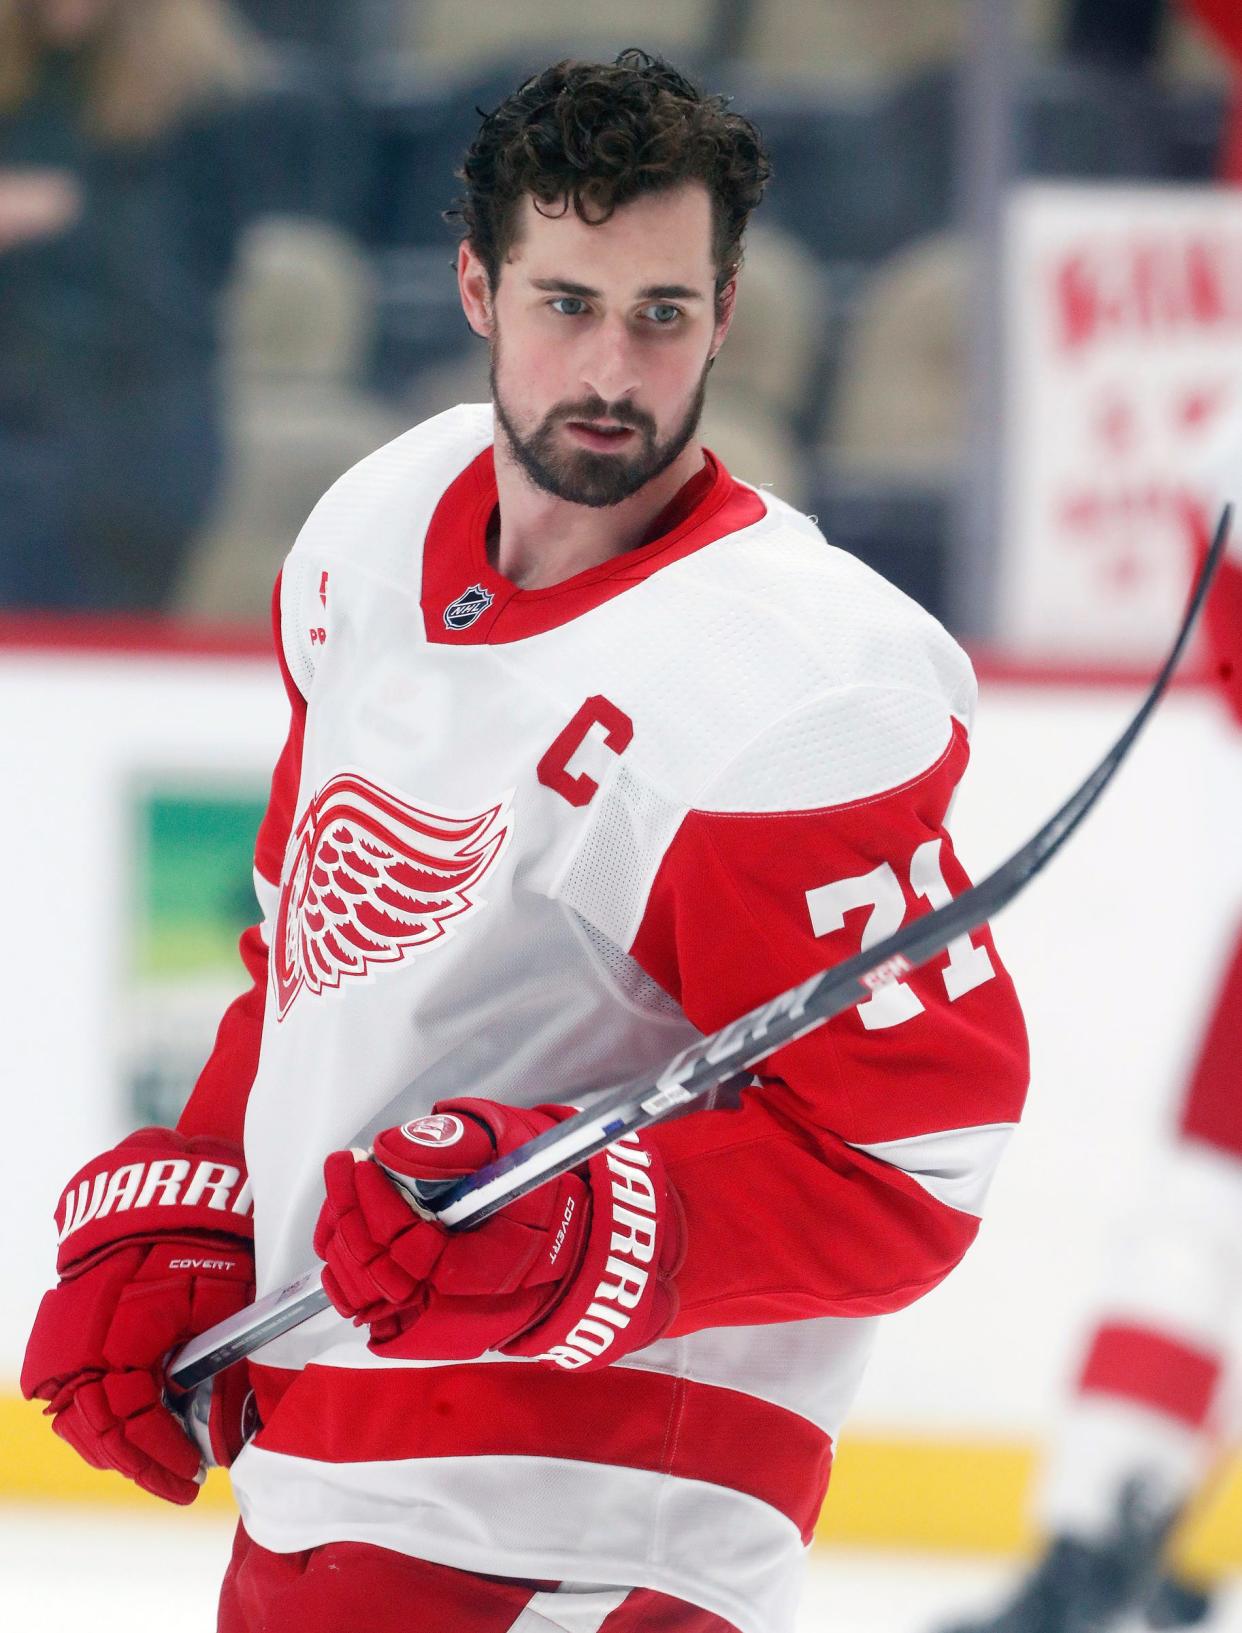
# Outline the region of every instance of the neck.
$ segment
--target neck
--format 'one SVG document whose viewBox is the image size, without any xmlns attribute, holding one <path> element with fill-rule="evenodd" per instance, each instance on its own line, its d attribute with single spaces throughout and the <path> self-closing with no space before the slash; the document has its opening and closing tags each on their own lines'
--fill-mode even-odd
<svg viewBox="0 0 1242 1633">
<path fill-rule="evenodd" d="M 702 468 L 704 459 L 701 443 L 693 439 L 666 470 L 618 505 L 595 508 L 562 500 L 536 487 L 516 459 L 503 429 L 498 425 L 494 452 L 500 521 L 499 539 L 489 551 L 496 567 L 512 584 L 527 590 L 552 586 L 630 550 L 643 542 L 656 518 L 688 480 Z"/>
</svg>

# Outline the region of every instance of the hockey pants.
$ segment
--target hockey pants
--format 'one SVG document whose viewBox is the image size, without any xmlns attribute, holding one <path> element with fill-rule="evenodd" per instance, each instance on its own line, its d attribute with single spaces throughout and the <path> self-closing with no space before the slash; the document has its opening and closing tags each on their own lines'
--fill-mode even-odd
<svg viewBox="0 0 1242 1633">
<path fill-rule="evenodd" d="M 709 1612 L 651 1590 L 566 1587 L 478 1575 L 364 1544 L 332 1543 L 294 1554 L 274 1554 L 254 1543 L 239 1524 L 221 1595 L 218 1633 L 380 1633 L 407 1633 L 416 1628 L 431 1633 L 736 1633 L 736 1629 Z"/>
</svg>

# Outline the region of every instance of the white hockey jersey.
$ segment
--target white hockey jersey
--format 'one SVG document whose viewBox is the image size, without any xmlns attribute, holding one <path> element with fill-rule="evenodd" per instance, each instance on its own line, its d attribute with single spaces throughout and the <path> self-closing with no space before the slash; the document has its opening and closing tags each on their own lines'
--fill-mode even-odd
<svg viewBox="0 0 1242 1633">
<path fill-rule="evenodd" d="M 488 562 L 485 531 L 496 504 L 490 406 L 461 406 L 414 429 L 353 468 L 319 503 L 286 562 L 279 593 L 279 638 L 294 718 L 255 856 L 263 923 L 242 940 L 255 988 L 230 1009 L 181 1127 L 244 1136 L 255 1199 L 260 1293 L 310 1264 L 323 1157 L 462 1092 L 518 1103 L 568 1102 L 664 1063 L 683 1043 L 879 938 L 966 885 L 943 824 L 966 757 L 975 685 L 966 657 L 935 622 L 780 501 L 736 482 L 711 456 L 651 542 L 550 589 L 516 590 Z M 493 1575 L 648 1586 L 708 1608 L 745 1633 L 780 1633 L 792 1624 L 802 1557 L 826 1489 L 834 1441 L 872 1343 L 875 1318 L 935 1285 L 971 1242 L 986 1185 L 1026 1090 L 1025 1038 L 1013 991 L 988 935 L 982 932 L 770 1060 L 740 1109 L 698 1113 L 653 1130 L 687 1216 L 678 1321 L 657 1344 L 586 1376 L 496 1355 L 465 1363 L 382 1363 L 333 1311 L 266 1347 L 252 1366 L 263 1425 L 232 1471 L 247 1531 L 276 1552 L 350 1538 Z"/>
</svg>

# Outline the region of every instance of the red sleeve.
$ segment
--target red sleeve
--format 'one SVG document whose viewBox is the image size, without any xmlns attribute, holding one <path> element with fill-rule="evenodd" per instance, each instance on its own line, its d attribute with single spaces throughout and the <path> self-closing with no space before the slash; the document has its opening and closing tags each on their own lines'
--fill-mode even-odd
<svg viewBox="0 0 1242 1633">
<path fill-rule="evenodd" d="M 1236 183 L 1242 182 L 1242 98 L 1238 76 L 1242 74 L 1242 11 L 1237 0 L 1183 0 L 1183 4 L 1213 36 L 1230 61 L 1235 76 L 1220 168 L 1221 179 Z"/>
<path fill-rule="evenodd" d="M 1221 690 L 1238 723 L 1242 726 L 1242 556 L 1228 552 L 1222 560 L 1204 606 L 1203 629 L 1206 636 L 1211 677 Z M 1188 498 L 1185 509 L 1197 573 L 1201 570 L 1216 524 L 1216 517 L 1201 503 Z"/>
<path fill-rule="evenodd" d="M 1242 14 L 1236 0 L 1183 0 L 1184 8 L 1197 16 L 1200 23 L 1214 35 L 1219 45 L 1234 61 L 1237 68 L 1242 69 Z"/>
<path fill-rule="evenodd" d="M 1242 563 L 1225 557 L 1203 611 L 1213 665 L 1213 674 L 1237 720 L 1242 726 Z"/>
<path fill-rule="evenodd" d="M 213 1048 L 178 1122 L 178 1128 L 187 1135 L 210 1134 L 242 1144 L 246 1103 L 258 1063 L 268 976 L 268 948 L 262 924 L 249 927 L 239 940 L 242 960 L 252 985 L 228 1007 L 221 1021 Z M 278 888 L 284 853 L 292 826 L 299 783 L 307 706 L 286 665 L 280 628 L 280 582 L 278 578 L 273 598 L 273 618 L 277 656 L 292 712 L 288 734 L 273 773 L 269 802 L 256 839 L 255 867 L 258 878 L 274 890 Z"/>
<path fill-rule="evenodd" d="M 1242 726 L 1242 564 L 1227 557 L 1222 562 L 1205 609 L 1205 622 L 1210 644 L 1215 678 L 1221 686 L 1226 699 L 1238 722 Z"/>
<path fill-rule="evenodd" d="M 1025 1030 L 1010 980 L 986 931 L 957 944 L 864 1015 L 855 1008 L 769 1058 L 758 1070 L 769 1086 L 744 1093 L 742 1109 L 700 1113 L 653 1130 L 688 1217 L 688 1252 L 678 1279 L 681 1307 L 672 1335 L 712 1326 L 879 1313 L 901 1307 L 937 1283 L 961 1257 L 978 1229 L 978 1206 L 1000 1149 L 1023 1104 L 1028 1075 Z M 663 859 L 631 952 L 652 977 L 676 996 L 695 1025 L 710 1032 L 824 967 L 855 953 L 969 884 L 943 825 L 949 802 L 967 759 L 965 733 L 957 726 L 947 750 L 920 778 L 877 797 L 835 808 L 766 814 L 688 813 Z"/>
</svg>

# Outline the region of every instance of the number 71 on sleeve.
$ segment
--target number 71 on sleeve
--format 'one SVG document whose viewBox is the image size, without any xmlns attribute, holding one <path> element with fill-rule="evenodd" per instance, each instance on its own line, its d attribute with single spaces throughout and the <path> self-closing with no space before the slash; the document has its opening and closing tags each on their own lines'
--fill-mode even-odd
<svg viewBox="0 0 1242 1633">
<path fill-rule="evenodd" d="M 844 928 L 846 912 L 863 907 L 871 908 L 860 942 L 863 953 L 895 933 L 903 925 L 907 900 L 899 877 L 889 862 L 882 862 L 868 873 L 824 884 L 805 892 L 813 931 L 819 937 Z M 992 979 L 995 973 L 987 947 L 975 945 L 967 933 L 948 942 L 947 959 L 940 972 L 950 1002 Z M 893 1027 L 923 1012 L 924 1006 L 909 984 L 895 979 L 856 1007 L 865 1029 L 877 1030 Z M 933 838 L 915 849 L 908 869 L 911 891 L 937 910 L 953 900 L 941 866 L 941 838 Z"/>
</svg>

